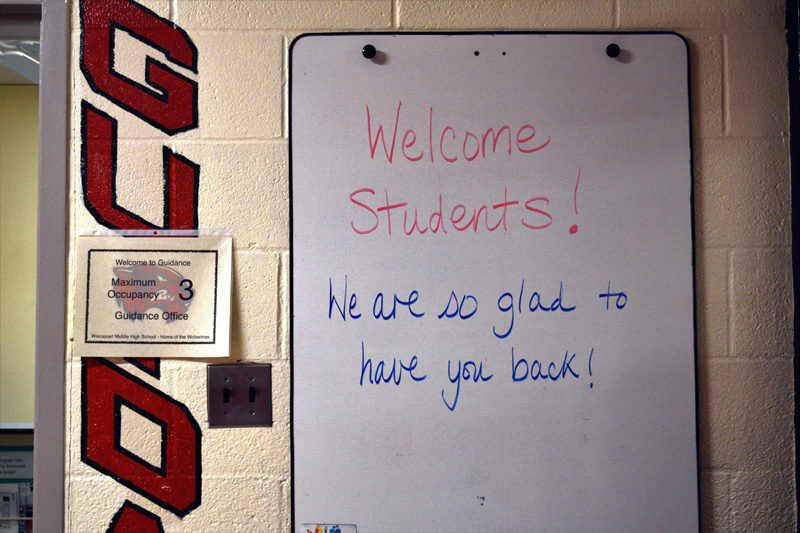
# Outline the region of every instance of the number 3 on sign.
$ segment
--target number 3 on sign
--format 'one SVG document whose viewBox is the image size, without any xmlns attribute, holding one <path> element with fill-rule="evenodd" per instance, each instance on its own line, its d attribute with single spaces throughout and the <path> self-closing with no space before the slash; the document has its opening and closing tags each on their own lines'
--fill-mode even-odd
<svg viewBox="0 0 800 533">
<path fill-rule="evenodd" d="M 190 300 L 194 297 L 193 283 L 191 279 L 184 279 L 180 281 L 180 285 L 183 291 L 179 296 L 180 300 L 186 301 Z"/>
</svg>

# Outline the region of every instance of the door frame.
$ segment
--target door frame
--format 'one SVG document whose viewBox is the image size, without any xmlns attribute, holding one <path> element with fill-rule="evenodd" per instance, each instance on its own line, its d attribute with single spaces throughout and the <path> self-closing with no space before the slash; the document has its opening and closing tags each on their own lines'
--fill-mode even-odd
<svg viewBox="0 0 800 533">
<path fill-rule="evenodd" d="M 34 524 L 38 531 L 63 531 L 64 515 L 64 475 L 66 327 L 67 257 L 67 194 L 69 186 L 68 157 L 68 102 L 69 44 L 68 3 L 64 0 L 0 0 L 0 6 L 6 14 L 13 16 L 15 10 L 24 13 L 34 13 L 40 9 L 40 49 L 38 193 L 35 396 L 34 415 Z"/>
</svg>

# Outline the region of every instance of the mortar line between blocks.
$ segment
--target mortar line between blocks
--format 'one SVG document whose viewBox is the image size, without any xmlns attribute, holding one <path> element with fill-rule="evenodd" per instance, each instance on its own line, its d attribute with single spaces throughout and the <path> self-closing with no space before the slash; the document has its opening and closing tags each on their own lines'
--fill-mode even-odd
<svg viewBox="0 0 800 533">
<path fill-rule="evenodd" d="M 241 144 L 276 144 L 286 143 L 287 139 L 281 136 L 275 137 L 253 137 L 231 138 L 219 137 L 221 138 L 206 137 L 184 138 L 167 138 L 167 141 L 174 143 L 177 145 L 184 144 L 203 144 L 207 145 L 212 144 L 222 145 Z M 134 142 L 148 140 L 143 138 L 122 138 L 117 142 Z M 165 142 L 165 138 L 153 138 L 152 141 Z"/>
<path fill-rule="evenodd" d="M 734 478 L 737 472 L 735 471 L 727 472 L 728 498 L 728 502 L 729 506 L 728 511 L 728 519 L 732 525 L 733 521 L 733 516 L 735 507 L 735 503 L 733 502 L 734 496 L 734 491 L 735 487 Z"/>
<path fill-rule="evenodd" d="M 278 246 L 256 246 L 252 247 L 246 246 L 234 246 L 233 251 L 237 253 L 272 253 L 281 254 L 289 251 L 288 245 L 284 247 Z"/>
<path fill-rule="evenodd" d="M 283 346 L 284 334 L 286 326 L 284 323 L 284 305 L 286 304 L 284 296 L 284 285 L 283 275 L 286 268 L 284 265 L 285 256 L 282 252 L 278 256 L 277 282 L 278 288 L 277 293 L 277 304 L 276 317 L 277 325 L 276 329 L 275 348 L 276 352 L 282 352 Z"/>
<path fill-rule="evenodd" d="M 178 144 L 196 144 L 201 145 L 216 144 L 220 145 L 243 144 L 267 144 L 271 143 L 275 144 L 287 142 L 287 138 L 283 136 L 283 131 L 281 131 L 280 136 L 272 137 L 253 137 L 231 138 L 221 137 L 217 138 L 209 137 L 188 137 L 184 138 L 156 137 L 118 137 L 118 144 L 134 144 L 149 143 L 153 145 L 161 145 L 167 142 Z M 76 137 L 72 139 L 72 144 L 81 144 L 81 139 Z M 283 125 L 280 129 L 283 130 Z"/>
<path fill-rule="evenodd" d="M 722 362 L 730 364 L 733 363 L 786 363 L 791 362 L 793 355 L 789 353 L 774 355 L 768 355 L 755 353 L 751 355 L 746 354 L 738 354 L 734 356 L 709 356 L 701 358 L 707 361 Z"/>
<path fill-rule="evenodd" d="M 791 244 L 774 244 L 752 245 L 732 243 L 727 243 L 714 246 L 703 246 L 702 249 L 728 249 L 732 250 L 733 248 L 744 251 L 777 251 L 782 250 L 786 251 L 792 248 Z"/>
<path fill-rule="evenodd" d="M 74 443 L 72 442 L 71 435 L 69 428 L 74 428 L 73 412 L 76 408 L 69 393 L 69 386 L 65 386 L 65 405 L 67 426 L 64 431 L 64 448 L 63 452 L 65 463 L 64 474 L 65 478 L 64 485 L 65 495 L 63 499 L 64 505 L 64 512 L 65 528 L 70 525 L 70 512 L 71 508 L 69 495 L 73 494 L 72 487 L 73 476 L 72 473 L 74 468 L 71 455 Z M 74 384 L 74 363 L 70 361 L 66 363 L 65 376 L 65 384 Z M 82 407 L 78 404 L 77 408 L 80 412 Z M 78 402 L 83 401 L 82 396 Z"/>
<path fill-rule="evenodd" d="M 765 141 L 783 139 L 785 132 L 781 132 L 780 134 L 747 135 L 737 134 L 729 135 L 711 135 L 697 136 L 694 140 L 718 141 L 722 140 L 739 141 Z"/>
<path fill-rule="evenodd" d="M 289 477 L 281 482 L 281 491 L 283 516 L 281 518 L 282 521 L 287 522 L 291 523 L 292 509 L 292 504 L 291 481 Z M 285 529 L 290 530 L 289 524 L 287 523 Z"/>
<path fill-rule="evenodd" d="M 772 469 L 762 469 L 760 468 L 752 470 L 747 470 L 723 467 L 707 466 L 699 468 L 702 472 L 715 473 L 730 477 L 738 475 L 759 474 L 763 475 L 766 474 L 784 474 L 789 475 L 793 474 L 794 470 L 792 467 Z"/>
<path fill-rule="evenodd" d="M 281 61 L 281 96 L 282 100 L 281 105 L 281 140 L 288 140 L 289 134 L 289 103 L 290 99 L 289 90 L 289 37 L 285 36 L 282 40 Z"/>
<path fill-rule="evenodd" d="M 618 30 L 620 26 L 620 9 L 619 0 L 613 0 L 613 8 L 612 6 L 613 14 L 613 27 Z"/>
<path fill-rule="evenodd" d="M 732 252 L 729 248 L 726 254 L 727 258 L 726 300 L 726 306 L 727 312 L 726 314 L 727 330 L 726 340 L 727 344 L 725 352 L 728 357 L 732 357 L 733 337 L 732 310 L 731 305 L 732 301 L 733 281 L 733 261 Z"/>
<path fill-rule="evenodd" d="M 398 4 L 399 0 L 392 0 L 391 5 L 391 17 L 392 25 L 394 29 L 399 29 L 399 8 Z"/>
<path fill-rule="evenodd" d="M 721 60 L 722 64 L 722 78 L 721 82 L 722 86 L 721 102 L 722 122 L 722 132 L 724 137 L 730 136 L 730 114 L 729 91 L 730 82 L 729 77 L 728 41 L 727 34 L 722 34 L 722 56 Z"/>
</svg>

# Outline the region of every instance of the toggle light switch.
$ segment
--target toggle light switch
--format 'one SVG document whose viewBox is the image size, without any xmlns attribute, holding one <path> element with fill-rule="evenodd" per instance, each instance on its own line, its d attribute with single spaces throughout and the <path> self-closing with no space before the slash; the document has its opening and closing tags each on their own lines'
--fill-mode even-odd
<svg viewBox="0 0 800 533">
<path fill-rule="evenodd" d="M 271 378 L 271 364 L 222 364 L 207 366 L 208 412 L 208 423 L 210 428 L 219 427 L 255 427 L 272 425 Z"/>
</svg>

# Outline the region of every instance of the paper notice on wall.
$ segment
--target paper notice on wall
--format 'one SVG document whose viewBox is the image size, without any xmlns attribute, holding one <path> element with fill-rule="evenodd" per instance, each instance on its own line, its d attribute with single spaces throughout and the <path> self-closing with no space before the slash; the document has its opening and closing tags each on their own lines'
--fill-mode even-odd
<svg viewBox="0 0 800 533">
<path fill-rule="evenodd" d="M 12 519 L 18 518 L 17 485 L 12 485 L 2 484 L 0 487 L 0 518 L 4 518 L 0 522 L 0 533 L 17 533 L 18 529 L 18 521 Z"/>
<path fill-rule="evenodd" d="M 229 346 L 232 252 L 232 237 L 228 235 L 201 235 L 162 237 L 107 235 L 79 236 L 77 250 L 74 353 L 81 357 L 117 357 L 204 358 L 229 356 Z"/>
<path fill-rule="evenodd" d="M 33 451 L 32 447 L 0 446 L 0 483 L 15 483 L 33 479 Z"/>
</svg>

